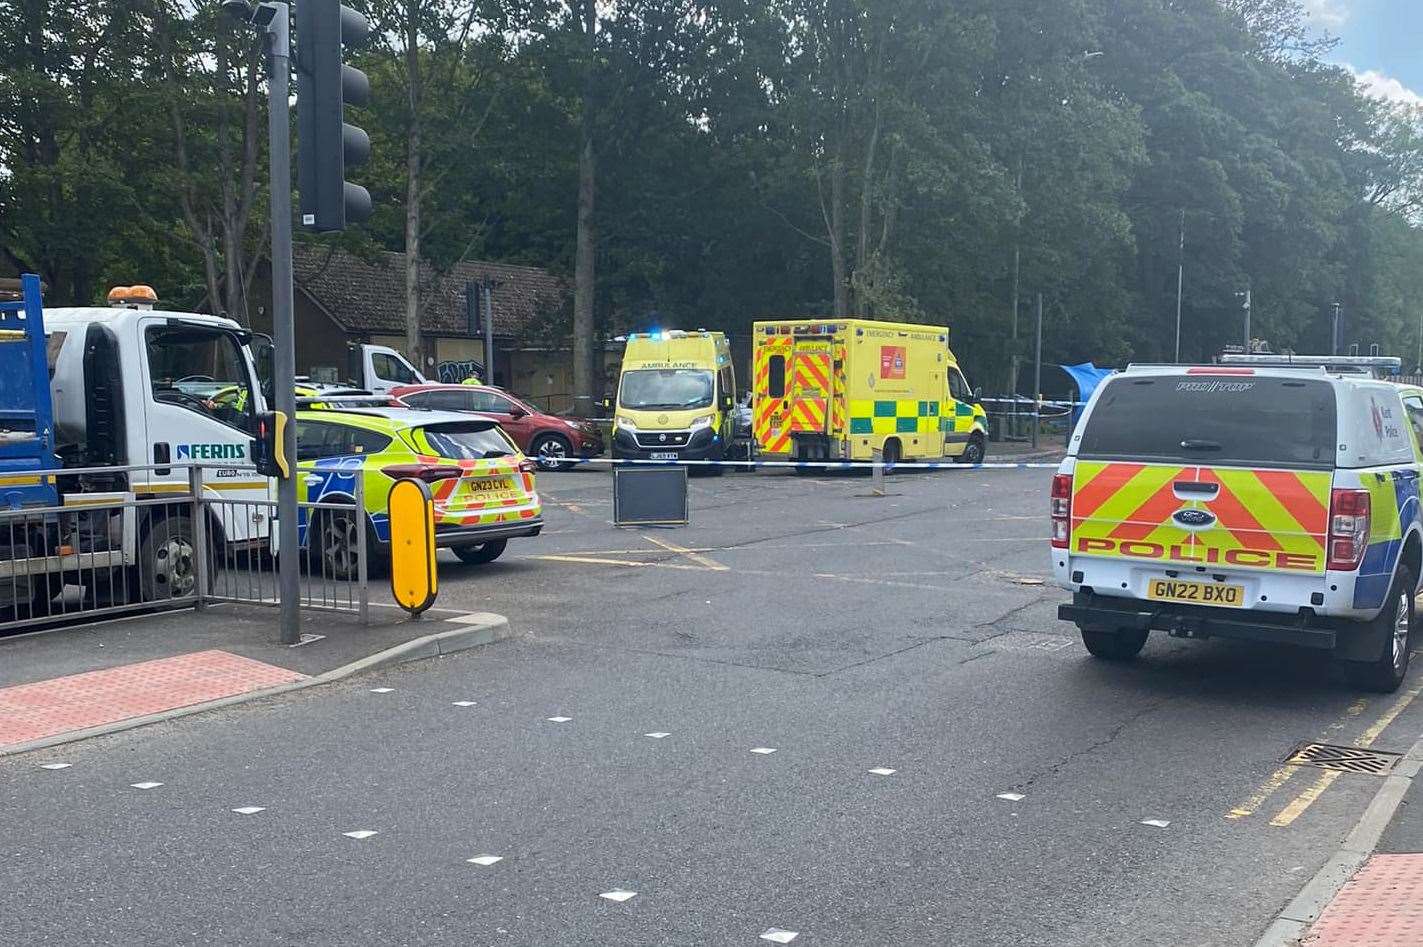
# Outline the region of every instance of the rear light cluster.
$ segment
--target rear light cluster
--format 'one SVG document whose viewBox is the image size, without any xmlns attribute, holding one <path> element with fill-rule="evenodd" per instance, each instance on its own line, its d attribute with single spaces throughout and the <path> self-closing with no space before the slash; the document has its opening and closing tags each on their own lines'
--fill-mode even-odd
<svg viewBox="0 0 1423 947">
<path fill-rule="evenodd" d="M 526 458 L 519 462 L 518 468 L 521 473 L 532 474 L 537 473 L 538 469 L 538 465 L 536 461 Z"/>
<path fill-rule="evenodd" d="M 1368 545 L 1371 522 L 1371 508 L 1370 495 L 1366 490 L 1352 489 L 1334 489 L 1332 493 L 1328 542 L 1328 561 L 1327 568 L 1331 571 L 1353 571 L 1360 566 Z"/>
<path fill-rule="evenodd" d="M 1050 538 L 1052 548 L 1069 548 L 1071 506 L 1071 498 L 1073 479 L 1071 474 L 1056 474 L 1052 482 L 1050 504 L 1051 526 Z"/>
<path fill-rule="evenodd" d="M 404 479 L 411 478 L 433 483 L 442 480 L 459 478 L 462 474 L 462 468 L 455 466 L 418 464 L 400 464 L 383 467 L 382 472 L 393 479 Z"/>
</svg>

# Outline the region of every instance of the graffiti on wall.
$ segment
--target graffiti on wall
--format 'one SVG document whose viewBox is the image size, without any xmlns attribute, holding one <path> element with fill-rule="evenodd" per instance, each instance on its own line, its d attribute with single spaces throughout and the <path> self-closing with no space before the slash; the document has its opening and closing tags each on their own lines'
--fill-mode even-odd
<svg viewBox="0 0 1423 947">
<path fill-rule="evenodd" d="M 484 373 L 484 368 L 482 364 L 474 360 L 454 360 L 437 363 L 437 378 L 440 383 L 449 384 L 458 384 L 471 377 L 483 379 Z"/>
</svg>

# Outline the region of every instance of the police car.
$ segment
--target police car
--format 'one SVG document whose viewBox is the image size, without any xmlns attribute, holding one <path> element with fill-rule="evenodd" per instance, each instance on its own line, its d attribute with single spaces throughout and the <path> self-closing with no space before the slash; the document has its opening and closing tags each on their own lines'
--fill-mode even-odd
<svg viewBox="0 0 1423 947">
<path fill-rule="evenodd" d="M 1154 629 L 1181 638 L 1228 638 L 1325 649 L 1348 664 L 1362 687 L 1383 692 L 1396 690 L 1406 676 L 1423 547 L 1419 505 L 1420 451 L 1397 386 L 1359 374 L 1314 367 L 1220 365 L 1200 367 L 1134 366 L 1102 383 L 1086 409 L 1051 488 L 1051 553 L 1055 579 L 1075 594 L 1058 616 L 1077 625 L 1089 653 L 1108 661 L 1134 658 Z"/>
</svg>

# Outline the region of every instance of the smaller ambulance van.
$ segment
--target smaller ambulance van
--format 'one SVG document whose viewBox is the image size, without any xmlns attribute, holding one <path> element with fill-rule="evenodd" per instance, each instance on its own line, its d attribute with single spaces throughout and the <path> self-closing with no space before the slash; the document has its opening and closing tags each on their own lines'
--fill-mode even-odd
<svg viewBox="0 0 1423 947">
<path fill-rule="evenodd" d="M 1055 578 L 1074 595 L 1058 616 L 1078 626 L 1088 652 L 1107 661 L 1135 658 L 1154 629 L 1178 638 L 1225 638 L 1305 647 L 1333 652 L 1368 690 L 1397 690 L 1407 673 L 1423 546 L 1419 499 L 1420 452 L 1399 387 L 1357 374 L 1332 373 L 1326 368 L 1134 366 L 1108 379 L 1094 392 L 1051 487 L 1051 555 Z"/>
<path fill-rule="evenodd" d="M 724 459 L 735 435 L 736 382 L 728 340 L 722 332 L 672 330 L 628 335 L 615 399 L 612 450 L 613 458 L 668 461 Z M 721 466 L 710 469 L 720 474 Z"/>
</svg>

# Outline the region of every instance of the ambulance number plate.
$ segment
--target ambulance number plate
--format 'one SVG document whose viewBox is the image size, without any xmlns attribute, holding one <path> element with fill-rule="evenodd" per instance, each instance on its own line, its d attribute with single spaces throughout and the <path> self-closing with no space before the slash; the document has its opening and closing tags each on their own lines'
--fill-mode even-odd
<svg viewBox="0 0 1423 947">
<path fill-rule="evenodd" d="M 1165 579 L 1151 579 L 1148 586 L 1147 597 L 1152 600 L 1226 607 L 1243 607 L 1245 603 L 1244 586 Z"/>
</svg>

